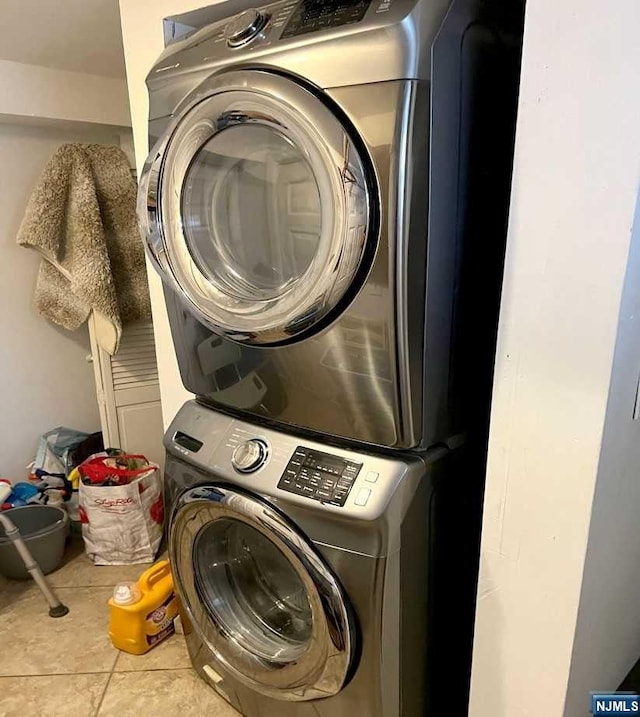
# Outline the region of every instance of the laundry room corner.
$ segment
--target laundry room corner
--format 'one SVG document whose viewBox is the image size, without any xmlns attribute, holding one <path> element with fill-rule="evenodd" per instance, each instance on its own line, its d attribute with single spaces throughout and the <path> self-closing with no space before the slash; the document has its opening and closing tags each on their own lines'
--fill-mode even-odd
<svg viewBox="0 0 640 717">
<path fill-rule="evenodd" d="M 2 475 L 19 481 L 32 457 L 38 437 L 53 427 L 61 424 L 80 427 L 90 432 L 101 429 L 89 335 L 86 325 L 75 333 L 67 332 L 40 317 L 34 307 L 33 296 L 40 261 L 35 254 L 16 245 L 16 238 L 29 196 L 45 164 L 60 145 L 74 142 L 119 145 L 121 137 L 131 133 L 125 80 L 4 59 L 0 59 L 0 179 L 3 189 L 1 199 L 0 240 L 3 258 L 0 264 L 0 292 L 5 339 L 1 353 L 0 391 L 6 408 L 0 415 L 0 432 L 3 437 Z"/>
<path fill-rule="evenodd" d="M 144 314 L 148 296 L 143 253 L 135 220 L 135 160 L 117 1 L 91 4 L 71 2 L 58 6 L 33 2 L 3 2 L 0 24 L 4 39 L 0 53 L 0 319 L 4 337 L 0 354 L 0 434 L 0 692 L 0 715 L 95 715 L 109 681 L 148 682 L 158 664 L 180 669 L 184 661 L 179 640 L 155 653 L 151 662 L 139 661 L 132 667 L 121 661 L 119 675 L 112 678 L 120 652 L 109 642 L 108 600 L 119 580 L 136 581 L 158 552 L 162 531 L 162 502 L 158 470 L 164 459 L 155 348 L 150 315 Z M 83 509 L 79 503 L 80 473 L 72 471 L 87 458 L 106 457 L 105 444 L 111 455 L 135 453 L 154 485 L 147 494 L 156 498 L 134 525 L 136 556 L 125 565 L 100 570 L 88 555 L 81 533 Z M 187 672 L 168 676 L 177 693 L 192 701 L 197 694 Z M 147 555 L 140 555 L 140 524 L 155 532 L 155 546 L 147 540 Z M 102 713 L 123 714 L 126 708 L 106 703 Z M 96 310 L 100 301 L 114 309 L 109 318 Z"/>
<path fill-rule="evenodd" d="M 0 717 L 471 717 L 640 717 L 640 82 L 640 0 L 357 0 L 2 0 L 0 11 L 0 623 Z"/>
</svg>

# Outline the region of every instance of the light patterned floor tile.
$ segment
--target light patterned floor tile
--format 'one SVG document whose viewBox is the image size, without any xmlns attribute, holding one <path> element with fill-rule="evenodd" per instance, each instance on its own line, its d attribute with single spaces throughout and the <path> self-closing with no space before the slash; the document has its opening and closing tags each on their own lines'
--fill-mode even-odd
<svg viewBox="0 0 640 717">
<path fill-rule="evenodd" d="M 0 716 L 5 717 L 66 717 L 70 714 L 74 717 L 91 717 L 95 714 L 108 679 L 109 674 L 83 675 L 61 676 L 0 677 Z"/>
<path fill-rule="evenodd" d="M 97 717 L 139 717 L 139 715 L 161 715 L 165 717 L 238 717 L 241 716 L 208 686 L 190 669 L 181 670 L 158 670 L 147 672 L 114 673 L 109 683 Z"/>
<path fill-rule="evenodd" d="M 108 635 L 108 610 L 107 601 L 112 591 L 107 588 L 60 588 L 56 590 L 60 600 L 70 608 L 69 615 L 55 619 L 48 617 L 48 606 L 39 590 L 32 584 L 27 590 L 10 597 L 8 604 L 0 609 L 0 632 L 1 638 L 0 661 L 0 675 L 8 676 L 109 672 L 115 664 L 117 653 L 111 645 Z"/>
<path fill-rule="evenodd" d="M 174 635 L 168 638 L 144 655 L 134 655 L 123 652 L 119 655 L 115 668 L 115 672 L 141 671 L 163 669 L 172 669 L 189 668 L 191 664 L 183 635 Z"/>
<path fill-rule="evenodd" d="M 8 580 L 0 575 L 0 613 L 6 608 L 14 604 L 19 600 L 21 596 L 30 591 L 35 586 L 32 580 L 20 581 Z"/>
</svg>

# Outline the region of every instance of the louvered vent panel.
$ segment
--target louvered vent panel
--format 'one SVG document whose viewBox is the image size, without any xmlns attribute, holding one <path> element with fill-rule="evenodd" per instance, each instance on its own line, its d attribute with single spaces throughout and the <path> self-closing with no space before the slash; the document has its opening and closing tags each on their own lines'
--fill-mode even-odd
<svg viewBox="0 0 640 717">
<path fill-rule="evenodd" d="M 116 355 L 111 358 L 111 367 L 114 390 L 158 384 L 158 372 L 152 323 L 142 323 L 128 326 L 124 328 L 120 347 Z"/>
</svg>

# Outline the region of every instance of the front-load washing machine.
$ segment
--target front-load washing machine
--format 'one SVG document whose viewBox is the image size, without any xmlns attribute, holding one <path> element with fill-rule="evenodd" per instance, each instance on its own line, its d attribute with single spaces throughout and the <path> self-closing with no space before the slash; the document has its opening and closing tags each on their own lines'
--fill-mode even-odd
<svg viewBox="0 0 640 717">
<path fill-rule="evenodd" d="M 180 17 L 173 27 L 195 29 L 167 47 L 149 75 L 151 153 L 141 178 L 139 214 L 149 252 L 164 281 L 174 341 L 184 384 L 202 403 L 235 416 L 390 449 L 424 449 L 486 423 L 506 229 L 522 13 L 516 0 L 280 0 L 250 10 L 245 0 L 233 0 Z"/>
<path fill-rule="evenodd" d="M 169 550 L 174 580 L 186 613 L 186 640 L 193 664 L 202 678 L 246 717 L 423 717 L 431 693 L 428 675 L 430 653 L 431 523 L 429 518 L 447 458 L 445 448 L 429 452 L 422 457 L 389 458 L 327 445 L 235 419 L 189 401 L 178 414 L 166 435 L 166 502 L 171 518 Z"/>
</svg>

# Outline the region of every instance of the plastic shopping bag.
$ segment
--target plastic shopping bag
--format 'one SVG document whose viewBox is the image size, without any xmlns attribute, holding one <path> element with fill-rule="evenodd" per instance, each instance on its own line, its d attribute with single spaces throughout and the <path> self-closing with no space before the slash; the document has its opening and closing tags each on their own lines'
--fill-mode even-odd
<svg viewBox="0 0 640 717">
<path fill-rule="evenodd" d="M 158 466 L 150 464 L 141 472 L 134 468 L 135 475 L 129 476 L 130 481 L 114 485 L 111 480 L 102 485 L 88 484 L 81 480 L 79 495 L 81 523 L 86 552 L 96 565 L 114 565 L 148 563 L 154 560 L 158 551 L 163 532 L 164 515 L 161 478 Z M 95 473 L 96 461 L 106 459 L 93 459 L 88 471 Z M 79 467 L 82 476 L 85 463 Z"/>
<path fill-rule="evenodd" d="M 50 474 L 66 474 L 70 468 L 70 454 L 89 437 L 88 433 L 60 426 L 44 434 L 40 437 L 33 468 L 42 470 Z"/>
</svg>

